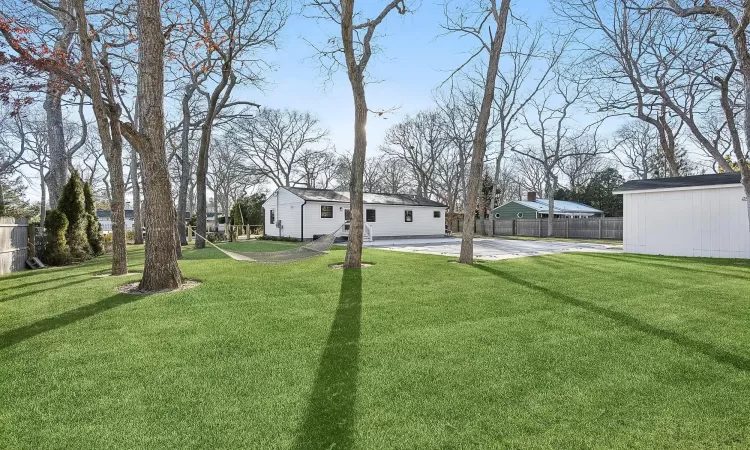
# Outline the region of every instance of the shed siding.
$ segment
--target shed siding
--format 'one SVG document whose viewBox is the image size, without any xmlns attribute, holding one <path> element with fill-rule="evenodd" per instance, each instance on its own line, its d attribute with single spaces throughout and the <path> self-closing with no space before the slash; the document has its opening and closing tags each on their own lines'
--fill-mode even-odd
<svg viewBox="0 0 750 450">
<path fill-rule="evenodd" d="M 376 223 L 364 222 L 372 228 L 374 238 L 402 236 L 442 236 L 445 231 L 445 211 L 443 207 L 439 207 L 369 204 L 364 204 L 364 209 L 376 209 Z M 305 218 L 304 231 L 304 239 L 312 239 L 314 235 L 329 234 L 344 224 L 344 210 L 349 208 L 349 203 L 325 202 L 315 202 L 309 201 L 305 204 L 303 213 Z M 333 219 L 322 219 L 320 215 L 322 205 L 333 205 Z M 404 214 L 405 210 L 411 210 L 413 214 L 413 222 L 404 222 Z M 435 211 L 440 211 L 440 218 L 433 217 Z"/>
<path fill-rule="evenodd" d="M 732 258 L 750 258 L 750 233 L 748 229 L 747 204 L 743 201 L 744 193 L 742 186 L 727 186 L 720 188 L 702 189 L 698 187 L 690 190 L 624 193 L 624 251 L 633 253 Z"/>
<path fill-rule="evenodd" d="M 523 213 L 523 218 L 536 218 L 537 216 L 535 210 L 526 206 L 514 202 L 510 202 L 506 204 L 496 208 L 494 211 L 495 215 L 500 214 L 500 217 L 494 217 L 500 219 L 514 219 L 518 218 L 517 213 Z"/>
<path fill-rule="evenodd" d="M 301 237 L 301 207 L 304 201 L 297 196 L 282 188 L 280 188 L 265 201 L 263 205 L 264 210 L 265 234 L 272 236 L 290 237 L 300 239 Z M 277 228 L 276 224 L 270 224 L 270 211 L 275 210 L 275 218 L 277 222 L 281 219 L 281 228 Z"/>
</svg>

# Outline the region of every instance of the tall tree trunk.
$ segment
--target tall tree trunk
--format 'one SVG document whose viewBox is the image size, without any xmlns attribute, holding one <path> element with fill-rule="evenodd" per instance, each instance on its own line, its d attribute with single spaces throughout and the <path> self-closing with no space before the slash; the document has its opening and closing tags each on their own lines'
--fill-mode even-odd
<svg viewBox="0 0 750 450">
<path fill-rule="evenodd" d="M 124 183 L 122 169 L 122 139 L 119 118 L 121 112 L 118 104 L 112 102 L 113 96 L 112 79 L 111 74 L 105 53 L 100 56 L 99 63 L 105 72 L 103 77 L 94 59 L 92 48 L 92 37 L 88 31 L 88 25 L 85 10 L 85 0 L 75 0 L 73 4 L 76 14 L 78 32 L 83 63 L 90 82 L 90 95 L 100 137 L 102 149 L 108 165 L 111 191 L 110 205 L 111 211 L 113 246 L 112 275 L 122 275 L 127 273 L 127 261 L 124 213 Z M 111 102 L 105 105 L 101 82 L 103 78 Z"/>
<path fill-rule="evenodd" d="M 48 144 L 50 160 L 49 161 L 49 168 L 46 178 L 50 193 L 50 208 L 55 209 L 63 188 L 69 176 L 69 172 L 63 127 L 63 121 L 61 99 L 62 93 L 58 91 L 61 82 L 57 76 L 50 74 L 43 106 L 46 114 L 46 122 L 48 138 Z"/>
<path fill-rule="evenodd" d="M 45 98 L 43 106 L 46 116 L 46 122 L 50 163 L 46 179 L 49 190 L 49 200 L 51 209 L 55 209 L 63 188 L 69 177 L 69 171 L 68 158 L 63 128 L 63 116 L 61 100 L 67 86 L 60 76 L 50 72 L 46 85 Z M 69 48 L 76 31 L 76 22 L 73 10 L 73 3 L 69 0 L 60 0 L 57 6 L 56 18 L 60 25 L 59 32 L 56 38 L 54 48 L 55 54 L 67 54 Z"/>
<path fill-rule="evenodd" d="M 191 179 L 191 175 L 189 159 L 189 142 L 190 126 L 189 122 L 191 117 L 189 103 L 192 93 L 186 90 L 182 102 L 183 124 L 182 124 L 180 148 L 180 160 L 181 166 L 178 196 L 177 216 L 181 226 L 179 227 L 178 232 L 181 245 L 187 245 L 187 235 L 185 227 L 182 224 L 184 221 L 186 211 L 189 186 Z"/>
<path fill-rule="evenodd" d="M 481 188 L 483 164 L 486 147 L 487 132 L 494 95 L 500 56 L 502 49 L 510 5 L 510 0 L 502 0 L 501 6 L 496 19 L 497 27 L 490 47 L 483 99 L 481 105 L 473 143 L 473 151 L 464 211 L 464 229 L 462 233 L 462 239 L 459 262 L 465 264 L 473 264 L 473 242 L 476 210 L 479 192 Z"/>
<path fill-rule="evenodd" d="M 133 206 L 134 221 L 133 225 L 134 229 L 134 244 L 144 244 L 143 232 L 142 209 L 139 176 L 139 168 L 138 155 L 136 149 L 131 145 L 130 155 L 131 163 L 131 180 L 133 201 L 132 208 Z"/>
<path fill-rule="evenodd" d="M 205 248 L 205 239 L 207 228 L 207 204 L 206 183 L 207 157 L 199 150 L 197 165 L 196 190 L 196 232 L 194 248 L 199 249 Z"/>
<path fill-rule="evenodd" d="M 501 164 L 504 152 L 504 138 L 501 138 L 500 151 L 496 160 L 496 164 L 494 176 L 491 196 L 490 203 L 490 214 L 491 232 L 490 234 L 494 236 L 495 232 L 495 217 L 494 210 L 496 207 L 496 203 L 497 189 L 499 181 Z"/>
<path fill-rule="evenodd" d="M 112 193 L 112 197 L 110 205 L 111 211 L 113 250 L 112 275 L 122 275 L 128 272 L 127 262 L 126 233 L 124 209 L 124 201 L 125 189 L 122 162 L 122 136 L 120 132 L 120 126 L 119 117 L 110 118 L 111 142 L 109 151 L 104 151 L 110 171 L 110 180 Z"/>
<path fill-rule="evenodd" d="M 39 170 L 40 182 L 40 226 L 44 228 L 44 223 L 46 219 L 47 203 L 47 194 L 46 185 L 44 177 L 44 171 L 43 166 L 41 163 Z"/>
<path fill-rule="evenodd" d="M 734 148 L 741 174 L 741 184 L 743 185 L 745 194 L 745 203 L 747 210 L 749 226 L 750 224 L 750 163 L 743 153 L 741 147 L 735 146 Z M 746 106 L 750 100 L 750 54 L 748 54 L 747 41 L 746 33 L 742 33 L 742 36 L 735 36 L 735 39 L 741 40 L 741 44 L 740 48 L 742 53 L 740 68 L 743 78 L 744 85 L 743 87 L 745 102 Z M 744 124 L 745 144 L 750 146 L 750 114 L 745 110 L 744 119 Z"/>
<path fill-rule="evenodd" d="M 361 263 L 363 236 L 363 221 L 364 217 L 363 204 L 363 179 L 365 166 L 367 142 L 366 132 L 367 114 L 367 107 L 364 87 L 362 83 L 356 86 L 353 82 L 352 86 L 355 110 L 355 140 L 352 161 L 350 184 L 350 230 L 344 268 L 359 268 Z"/>
<path fill-rule="evenodd" d="M 554 235 L 554 204 L 555 202 L 554 195 L 557 188 L 557 177 L 549 173 L 546 186 L 548 201 L 548 213 L 547 236 L 552 238 Z"/>
<path fill-rule="evenodd" d="M 175 228 L 176 216 L 171 193 L 170 181 L 166 162 L 164 124 L 164 39 L 161 20 L 159 0 L 137 0 L 137 20 L 139 39 L 138 92 L 138 119 L 143 180 L 145 193 L 145 212 L 147 237 L 145 247 L 145 266 L 139 289 L 143 291 L 153 291 L 179 288 L 182 283 L 182 276 L 178 265 L 175 241 Z"/>
</svg>

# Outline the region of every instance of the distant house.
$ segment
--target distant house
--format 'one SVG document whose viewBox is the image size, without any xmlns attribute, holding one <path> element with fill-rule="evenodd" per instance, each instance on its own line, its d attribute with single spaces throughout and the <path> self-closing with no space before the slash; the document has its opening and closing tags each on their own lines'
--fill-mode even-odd
<svg viewBox="0 0 750 450">
<path fill-rule="evenodd" d="M 111 210 L 107 209 L 97 209 L 97 217 L 104 233 L 111 233 L 112 231 Z M 126 231 L 133 231 L 134 216 L 134 212 L 131 204 L 126 202 L 124 209 L 125 219 L 125 227 Z"/>
<path fill-rule="evenodd" d="M 97 209 L 96 214 L 100 224 L 104 233 L 111 233 L 112 231 L 111 210 L 107 209 Z M 130 202 L 126 202 L 124 207 L 125 223 L 125 227 L 126 231 L 133 231 L 134 217 L 134 211 Z M 186 218 L 185 216 L 186 223 L 190 218 L 190 213 L 186 211 Z"/>
<path fill-rule="evenodd" d="M 350 217 L 349 192 L 329 190 L 281 187 L 263 203 L 265 235 L 296 238 L 302 240 L 311 240 L 318 236 L 329 234 L 340 228 L 343 235 L 348 235 Z M 436 237 L 445 235 L 445 213 L 446 205 L 420 196 L 401 194 L 364 193 L 364 225 L 363 236 L 365 240 L 392 238 Z"/>
<path fill-rule="evenodd" d="M 514 200 L 506 203 L 494 209 L 493 214 L 494 218 L 499 219 L 534 218 L 547 218 L 549 214 L 549 199 L 537 198 L 536 192 L 528 192 L 526 200 Z M 554 200 L 554 218 L 574 218 L 603 217 L 604 213 L 600 210 L 585 204 L 570 201 Z"/>
<path fill-rule="evenodd" d="M 731 258 L 750 258 L 750 239 L 747 202 L 739 173 L 726 173 L 656 179 L 628 181 L 613 192 L 624 196 L 624 214 L 623 235 L 625 252 L 676 256 L 693 256 Z"/>
</svg>

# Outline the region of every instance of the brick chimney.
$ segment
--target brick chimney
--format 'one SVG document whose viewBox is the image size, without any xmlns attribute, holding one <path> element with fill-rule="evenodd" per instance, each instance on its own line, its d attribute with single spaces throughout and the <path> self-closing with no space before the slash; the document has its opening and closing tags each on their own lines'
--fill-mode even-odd
<svg viewBox="0 0 750 450">
<path fill-rule="evenodd" d="M 534 191 L 530 191 L 528 192 L 527 193 L 527 201 L 531 201 L 532 202 L 536 201 L 537 197 L 537 193 Z"/>
</svg>

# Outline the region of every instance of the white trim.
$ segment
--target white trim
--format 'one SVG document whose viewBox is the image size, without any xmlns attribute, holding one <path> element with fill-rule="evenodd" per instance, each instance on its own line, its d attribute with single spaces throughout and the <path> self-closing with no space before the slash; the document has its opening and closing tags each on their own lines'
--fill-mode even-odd
<svg viewBox="0 0 750 450">
<path fill-rule="evenodd" d="M 743 186 L 739 183 L 726 183 L 728 184 L 708 185 L 691 186 L 671 187 L 666 187 L 650 189 L 627 190 L 623 191 L 617 190 L 613 191 L 613 194 L 620 194 L 618 195 L 645 193 L 654 192 L 677 191 L 693 190 L 706 189 L 712 189 L 738 187 Z"/>
</svg>

